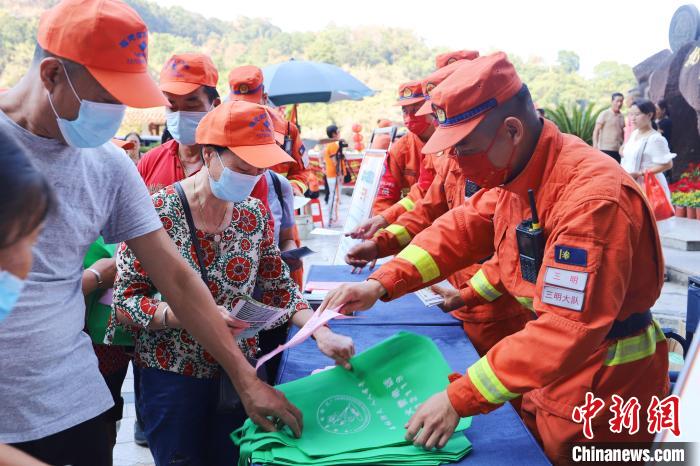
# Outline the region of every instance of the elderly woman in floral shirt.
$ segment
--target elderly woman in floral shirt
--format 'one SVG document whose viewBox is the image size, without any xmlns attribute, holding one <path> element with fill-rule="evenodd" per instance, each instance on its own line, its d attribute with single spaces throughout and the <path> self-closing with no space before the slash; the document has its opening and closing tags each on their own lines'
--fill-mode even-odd
<svg viewBox="0 0 700 466">
<path fill-rule="evenodd" d="M 244 102 L 226 102 L 204 116 L 197 129 L 196 140 L 200 144 L 205 167 L 179 184 L 188 202 L 183 203 L 175 185 L 153 194 L 153 202 L 165 229 L 184 258 L 199 272 L 200 266 L 184 210 L 190 208 L 197 240 L 201 248 L 208 286 L 230 328 L 233 338 L 245 328 L 245 324 L 231 317 L 228 313 L 238 298 L 251 297 L 256 289 L 262 302 L 286 310 L 288 314 L 276 324 L 284 326 L 288 320 L 300 327 L 311 317 L 312 312 L 294 283 L 275 243 L 269 223 L 269 214 L 260 201 L 249 196 L 254 186 L 267 167 L 290 161 L 290 157 L 276 145 L 269 116 L 263 106 Z M 167 297 L 161 297 L 131 250 L 123 244 L 117 254 L 118 277 L 115 284 L 113 314 L 110 328 L 112 332 L 118 322 L 136 328 L 136 360 L 141 369 L 139 409 L 144 422 L 144 430 L 156 464 L 228 465 L 236 463 L 238 452 L 228 435 L 244 421 L 244 413 L 220 413 L 217 409 L 220 367 L 210 354 L 181 327 L 176 314 L 167 306 Z M 352 339 L 334 333 L 326 326 L 313 333 L 319 349 L 345 367 L 349 367 L 348 360 L 354 353 Z M 245 355 L 251 359 L 258 356 L 258 335 L 237 341 Z"/>
</svg>

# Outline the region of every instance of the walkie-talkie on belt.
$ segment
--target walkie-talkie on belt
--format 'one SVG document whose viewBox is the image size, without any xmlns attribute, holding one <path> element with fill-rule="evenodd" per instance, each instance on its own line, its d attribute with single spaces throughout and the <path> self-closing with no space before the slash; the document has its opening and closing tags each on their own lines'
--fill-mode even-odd
<svg viewBox="0 0 700 466">
<path fill-rule="evenodd" d="M 536 283 L 538 273 L 541 266 L 544 253 L 545 240 L 543 231 L 539 222 L 538 214 L 536 209 L 534 193 L 531 188 L 528 193 L 532 215 L 531 220 L 523 220 L 516 229 L 516 235 L 519 253 L 521 272 L 523 279 L 532 283 Z"/>
</svg>

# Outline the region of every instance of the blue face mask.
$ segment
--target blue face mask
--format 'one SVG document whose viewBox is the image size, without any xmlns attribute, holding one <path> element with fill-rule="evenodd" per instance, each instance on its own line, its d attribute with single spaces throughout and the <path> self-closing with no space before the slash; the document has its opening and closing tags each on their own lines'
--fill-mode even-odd
<svg viewBox="0 0 700 466">
<path fill-rule="evenodd" d="M 9 314 L 16 303 L 20 295 L 24 285 L 24 280 L 21 279 L 7 271 L 0 270 L 0 322 L 4 320 Z"/>
<path fill-rule="evenodd" d="M 124 116 L 126 107 L 120 104 L 111 104 L 94 102 L 80 99 L 64 67 L 64 72 L 73 93 L 80 104 L 78 116 L 76 120 L 68 120 L 60 117 L 55 108 L 50 94 L 47 90 L 48 99 L 57 120 L 58 126 L 64 139 L 70 146 L 80 148 L 91 148 L 98 147 L 108 142 L 118 131 Z"/>
<path fill-rule="evenodd" d="M 209 174 L 209 180 L 211 189 L 214 196 L 221 200 L 235 203 L 244 201 L 250 195 L 259 179 L 262 175 L 254 176 L 236 172 L 224 166 L 217 152 L 217 157 L 223 168 L 223 170 L 218 180 L 214 180 Z"/>
<path fill-rule="evenodd" d="M 195 145 L 195 135 L 198 124 L 207 113 L 208 112 L 189 112 L 185 111 L 171 112 L 166 109 L 166 123 L 168 131 L 179 144 L 186 145 Z"/>
</svg>

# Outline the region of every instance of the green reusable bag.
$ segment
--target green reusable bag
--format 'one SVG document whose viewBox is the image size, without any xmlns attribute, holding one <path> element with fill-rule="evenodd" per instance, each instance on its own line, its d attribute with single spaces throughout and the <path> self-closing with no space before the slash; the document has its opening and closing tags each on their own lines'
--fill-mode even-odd
<svg viewBox="0 0 700 466">
<path fill-rule="evenodd" d="M 258 428 L 249 420 L 231 436 L 241 448 L 242 465 L 263 445 L 263 449 L 288 452 L 286 446 L 297 450 L 304 456 L 297 456 L 301 464 L 308 463 L 308 457 L 314 458 L 314 463 L 322 457 L 389 447 L 410 445 L 404 440 L 405 431 L 403 427 L 419 405 L 434 394 L 446 388 L 451 370 L 436 345 L 427 337 L 405 332 L 401 332 L 353 357 L 351 361 L 354 370 L 348 371 L 339 367 L 284 384 L 277 387 L 304 415 L 304 431 L 301 439 L 295 439 L 287 427 L 278 432 L 267 433 Z M 469 427 L 472 418 L 464 418 L 456 430 L 461 431 Z M 413 452 L 419 456 L 430 453 L 414 448 Z"/>
<path fill-rule="evenodd" d="M 100 303 L 104 291 L 98 290 L 85 297 L 86 309 L 86 319 L 87 329 L 93 343 L 101 345 L 104 344 L 105 333 L 112 310 L 111 306 Z M 116 251 L 116 245 L 112 245 L 105 244 L 103 238 L 99 237 L 95 242 L 91 244 L 85 256 L 83 265 L 85 269 L 89 268 L 100 259 L 113 257 Z M 133 346 L 134 342 L 132 335 L 127 331 L 121 327 L 117 327 L 112 345 Z"/>
</svg>

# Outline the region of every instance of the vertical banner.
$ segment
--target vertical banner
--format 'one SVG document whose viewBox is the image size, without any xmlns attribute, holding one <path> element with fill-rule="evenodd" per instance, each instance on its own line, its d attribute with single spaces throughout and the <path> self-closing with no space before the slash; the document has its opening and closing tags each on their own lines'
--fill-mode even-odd
<svg viewBox="0 0 700 466">
<path fill-rule="evenodd" d="M 387 151 L 379 149 L 367 149 L 362 161 L 354 188 L 351 204 L 345 224 L 343 229 L 344 233 L 350 232 L 370 217 L 374 200 L 376 196 L 383 171 Z M 344 264 L 344 258 L 349 249 L 361 241 L 342 236 L 339 245 L 333 264 L 338 265 Z"/>
</svg>

